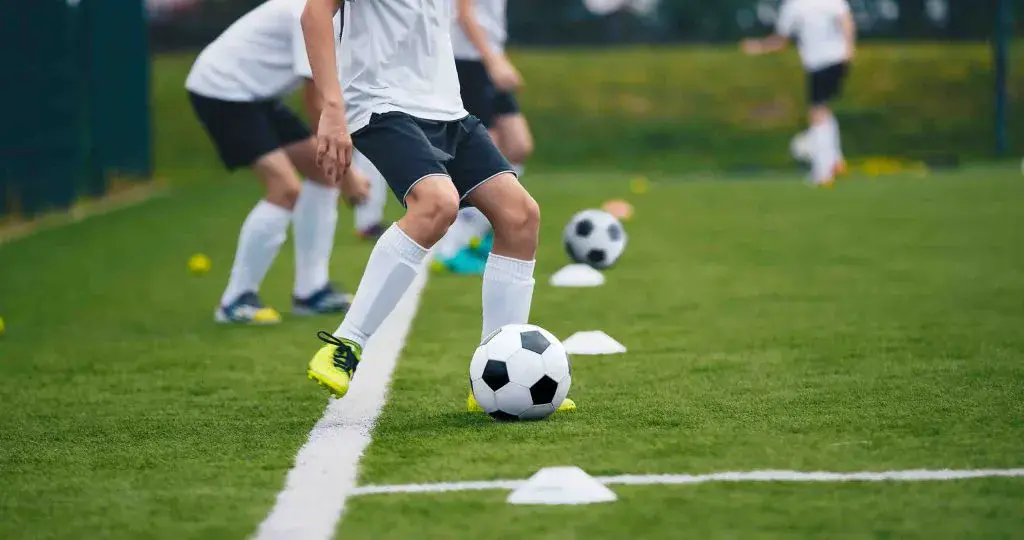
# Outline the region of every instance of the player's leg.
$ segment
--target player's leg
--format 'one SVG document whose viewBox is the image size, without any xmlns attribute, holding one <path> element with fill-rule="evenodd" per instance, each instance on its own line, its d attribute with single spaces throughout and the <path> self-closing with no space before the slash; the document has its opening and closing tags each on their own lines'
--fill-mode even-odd
<svg viewBox="0 0 1024 540">
<path fill-rule="evenodd" d="M 473 117 L 463 121 L 468 135 L 460 144 L 450 169 L 466 202 L 479 209 L 492 224 L 494 232 L 493 250 L 488 257 L 483 278 L 482 295 L 483 310 L 481 340 L 503 326 L 510 324 L 523 324 L 528 323 L 535 282 L 534 271 L 540 221 L 540 209 L 536 202 L 523 187 L 511 170 L 511 166 L 494 145 L 481 123 Z M 560 406 L 560 410 L 575 410 L 575 403 L 568 399 Z M 479 411 L 479 406 L 470 394 L 467 405 L 471 411 Z"/>
<path fill-rule="evenodd" d="M 351 295 L 334 287 L 329 280 L 330 260 L 337 228 L 339 189 L 325 182 L 315 162 L 315 138 L 307 137 L 288 145 L 285 149 L 300 174 L 304 177 L 293 215 L 295 270 L 292 311 L 298 315 L 311 315 L 344 312 L 351 300 Z M 355 170 L 349 174 L 359 174 Z"/>
<path fill-rule="evenodd" d="M 433 266 L 435 270 L 446 270 L 456 274 L 482 275 L 485 269 L 485 262 L 474 252 L 467 249 L 474 240 L 481 240 L 489 235 L 491 228 L 487 218 L 474 207 L 461 209 L 455 222 L 435 248 Z M 485 126 L 489 126 L 494 118 L 494 103 L 495 89 L 482 62 L 473 60 L 456 60 L 456 67 L 459 78 L 461 95 L 465 109 L 480 120 Z"/>
<path fill-rule="evenodd" d="M 454 220 L 458 209 L 459 196 L 443 164 L 438 159 L 437 152 L 420 127 L 410 116 L 396 113 L 376 115 L 369 125 L 353 134 L 354 143 L 378 168 L 407 210 L 404 216 L 384 232 L 372 251 L 352 303 L 342 323 L 333 334 L 319 333 L 320 338 L 327 343 L 310 362 L 309 375 L 338 396 L 345 394 L 366 342 L 396 306 L 421 269 L 428 251 L 445 233 Z"/>
<path fill-rule="evenodd" d="M 831 137 L 829 122 L 831 112 L 828 106 L 830 81 L 831 75 L 829 67 L 809 73 L 809 100 L 810 104 L 808 112 L 809 128 L 808 133 L 811 143 L 811 179 L 814 184 L 820 186 L 830 186 L 834 180 L 836 159 L 834 147 Z"/>
<path fill-rule="evenodd" d="M 357 236 L 366 240 L 377 240 L 388 226 L 384 222 L 384 213 L 388 190 L 386 181 L 373 164 L 357 150 L 353 155 L 353 163 L 352 167 L 366 175 L 369 181 L 370 189 L 366 199 L 354 208 L 354 225 Z"/>
<path fill-rule="evenodd" d="M 210 137 L 222 161 L 229 171 L 249 166 L 265 186 L 265 197 L 257 203 L 243 222 L 229 280 L 215 313 L 215 319 L 219 322 L 245 324 L 272 324 L 280 321 L 279 312 L 263 305 L 259 298 L 258 291 L 266 273 L 284 241 L 300 186 L 287 155 L 283 152 L 271 120 L 267 102 L 227 102 L 190 93 L 189 97 L 194 111 Z"/>
<path fill-rule="evenodd" d="M 830 135 L 833 145 L 833 150 L 836 157 L 835 171 L 837 175 L 843 175 L 849 172 L 842 147 L 840 128 L 838 121 L 833 110 L 830 110 L 829 121 L 829 127 Z M 831 99 L 833 100 L 841 96 L 848 72 L 848 65 L 844 63 L 837 66 L 835 79 Z"/>
<path fill-rule="evenodd" d="M 522 177 L 526 161 L 532 156 L 534 149 L 534 142 L 527 120 L 520 110 L 518 103 L 513 94 L 506 92 L 498 92 L 495 96 L 493 102 L 494 119 L 489 131 L 498 148 L 514 168 L 517 174 Z"/>
</svg>

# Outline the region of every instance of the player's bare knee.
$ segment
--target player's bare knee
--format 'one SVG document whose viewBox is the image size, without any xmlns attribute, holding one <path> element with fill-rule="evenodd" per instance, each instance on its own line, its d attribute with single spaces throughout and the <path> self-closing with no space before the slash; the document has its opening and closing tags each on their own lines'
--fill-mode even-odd
<svg viewBox="0 0 1024 540">
<path fill-rule="evenodd" d="M 424 181 L 419 184 L 410 192 L 406 198 L 408 210 L 407 216 L 416 222 L 416 226 L 422 229 L 425 238 L 439 239 L 443 235 L 456 219 L 460 203 L 458 194 L 449 181 Z"/>
<path fill-rule="evenodd" d="M 540 207 L 529 194 L 524 193 L 523 197 L 515 203 L 510 203 L 500 212 L 500 216 L 493 223 L 495 234 L 508 239 L 514 244 L 526 247 L 536 245 L 540 222 Z"/>
</svg>

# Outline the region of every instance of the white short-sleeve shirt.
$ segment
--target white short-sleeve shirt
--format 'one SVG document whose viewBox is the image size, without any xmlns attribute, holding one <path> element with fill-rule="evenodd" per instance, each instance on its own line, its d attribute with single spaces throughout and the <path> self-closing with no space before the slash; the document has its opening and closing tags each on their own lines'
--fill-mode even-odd
<svg viewBox="0 0 1024 540">
<path fill-rule="evenodd" d="M 186 81 L 188 91 L 207 97 L 229 101 L 256 101 L 276 98 L 296 90 L 303 80 L 312 78 L 299 18 L 305 6 L 306 0 L 268 0 L 240 18 L 204 49 L 194 63 Z M 336 34 L 341 31 L 340 15 L 334 18 Z"/>
<path fill-rule="evenodd" d="M 350 131 L 356 131 L 368 123 L 372 114 L 399 111 L 421 119 L 440 121 L 458 120 L 468 115 L 463 107 L 451 40 L 452 8 L 451 0 L 347 0 L 345 4 L 345 21 L 340 53 L 340 72 Z"/>
<path fill-rule="evenodd" d="M 776 32 L 781 35 L 795 39 L 803 65 L 809 72 L 845 61 L 848 53 L 846 41 L 843 33 L 841 21 L 843 16 L 851 12 L 847 0 L 783 0 L 776 26 Z"/>
<path fill-rule="evenodd" d="M 507 21 L 506 14 L 507 0 L 473 0 L 477 22 L 485 33 L 489 47 L 496 52 L 503 52 L 507 37 Z M 462 60 L 479 60 L 482 56 L 464 32 L 455 17 L 452 26 L 452 42 L 455 58 Z M 458 0 L 451 0 L 456 7 Z"/>
</svg>

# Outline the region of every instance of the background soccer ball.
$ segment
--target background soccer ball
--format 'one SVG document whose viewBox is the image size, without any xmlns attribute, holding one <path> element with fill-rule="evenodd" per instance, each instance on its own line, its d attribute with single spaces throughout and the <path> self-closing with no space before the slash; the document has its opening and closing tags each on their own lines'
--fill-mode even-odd
<svg viewBox="0 0 1024 540">
<path fill-rule="evenodd" d="M 807 163 L 811 161 L 812 155 L 811 140 L 809 135 L 805 130 L 795 135 L 792 139 L 790 145 L 790 153 L 793 158 L 800 162 Z"/>
<path fill-rule="evenodd" d="M 599 269 L 607 268 L 616 262 L 623 252 L 627 241 L 627 236 L 620 221 L 606 211 L 591 209 L 577 213 L 570 221 L 563 233 L 564 246 L 570 258 L 575 262 L 586 264 Z"/>
<path fill-rule="evenodd" d="M 475 398 L 483 410 L 498 420 L 542 419 L 552 414 L 567 396 L 571 383 L 571 370 L 569 358 L 561 342 L 548 331 L 533 325 L 507 325 L 488 337 L 475 352 L 470 367 L 470 383 Z"/>
</svg>

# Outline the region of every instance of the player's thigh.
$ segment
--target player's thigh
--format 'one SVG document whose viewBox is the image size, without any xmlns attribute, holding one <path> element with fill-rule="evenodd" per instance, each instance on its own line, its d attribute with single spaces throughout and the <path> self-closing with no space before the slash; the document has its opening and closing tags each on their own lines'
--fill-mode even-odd
<svg viewBox="0 0 1024 540">
<path fill-rule="evenodd" d="M 452 128 L 459 132 L 451 153 L 455 156 L 447 163 L 448 170 L 462 200 L 467 201 L 468 196 L 482 185 L 502 173 L 513 172 L 513 168 L 494 143 L 480 120 L 471 115 L 462 120 L 452 123 Z"/>
<path fill-rule="evenodd" d="M 403 206 L 407 206 L 407 199 L 415 186 L 427 178 L 441 176 L 450 183 L 448 170 L 445 164 L 452 156 L 434 146 L 415 119 L 399 111 L 381 114 L 374 114 L 368 124 L 354 133 L 352 137 L 355 146 L 375 167 L 388 184 Z"/>
<path fill-rule="evenodd" d="M 496 231 L 504 236 L 510 234 L 535 238 L 539 227 L 540 217 L 540 210 L 537 203 L 522 185 L 512 172 L 502 172 L 480 185 L 469 194 L 467 201 L 481 211 L 488 219 Z"/>
<path fill-rule="evenodd" d="M 526 118 L 519 112 L 504 114 L 495 117 L 492 131 L 498 133 L 497 145 L 502 152 L 512 163 L 522 163 L 533 153 L 534 143 Z"/>
<path fill-rule="evenodd" d="M 301 176 L 320 183 L 325 183 L 321 169 L 316 164 L 316 138 L 311 136 L 283 147 L 290 160 Z"/>
</svg>

